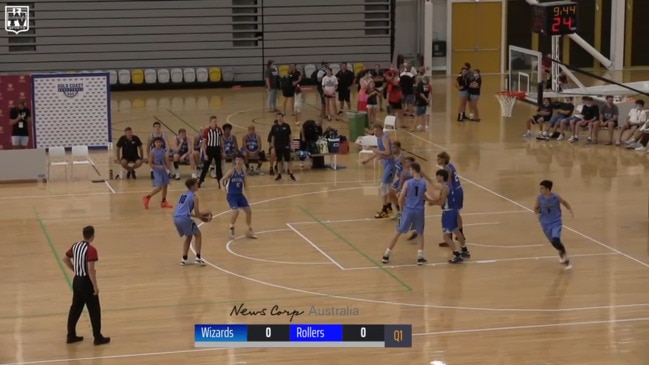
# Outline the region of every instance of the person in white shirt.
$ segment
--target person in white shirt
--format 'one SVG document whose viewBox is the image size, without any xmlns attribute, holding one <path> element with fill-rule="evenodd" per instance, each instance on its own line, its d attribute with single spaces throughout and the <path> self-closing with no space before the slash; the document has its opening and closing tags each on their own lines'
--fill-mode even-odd
<svg viewBox="0 0 649 365">
<path fill-rule="evenodd" d="M 337 116 L 337 109 L 335 101 L 336 99 L 336 94 L 338 86 L 338 79 L 334 76 L 333 76 L 331 68 L 327 68 L 326 75 L 322 79 L 322 83 L 323 93 L 325 101 L 325 105 L 326 115 L 329 120 Z"/>
<path fill-rule="evenodd" d="M 621 145 L 627 130 L 630 130 L 630 137 L 633 136 L 635 131 L 640 128 L 644 126 L 647 121 L 647 110 L 644 109 L 644 100 L 637 100 L 635 103 L 635 108 L 631 109 L 624 124 L 621 128 L 618 139 L 616 143 L 617 146 Z M 631 138 L 627 140 L 626 139 L 627 145 L 635 142 L 633 138 Z"/>
</svg>

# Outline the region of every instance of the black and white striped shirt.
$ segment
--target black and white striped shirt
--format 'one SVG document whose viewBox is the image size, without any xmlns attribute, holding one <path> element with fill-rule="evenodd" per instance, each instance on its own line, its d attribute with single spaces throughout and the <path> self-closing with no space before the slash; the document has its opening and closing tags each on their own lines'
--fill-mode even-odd
<svg viewBox="0 0 649 365">
<path fill-rule="evenodd" d="M 73 263 L 74 271 L 75 276 L 82 277 L 88 277 L 88 262 L 94 261 L 98 261 L 98 254 L 96 249 L 89 242 L 85 241 L 79 241 L 72 245 L 70 249 L 66 252 L 66 256 L 72 259 Z"/>
<path fill-rule="evenodd" d="M 221 143 L 221 138 L 222 134 L 221 129 L 218 127 L 214 129 L 208 128 L 203 131 L 203 139 L 206 140 L 206 146 L 209 147 L 220 147 Z"/>
</svg>

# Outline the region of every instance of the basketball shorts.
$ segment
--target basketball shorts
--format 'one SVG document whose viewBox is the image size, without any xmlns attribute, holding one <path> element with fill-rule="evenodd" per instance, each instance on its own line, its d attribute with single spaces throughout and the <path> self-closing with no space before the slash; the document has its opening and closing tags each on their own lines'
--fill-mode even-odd
<svg viewBox="0 0 649 365">
<path fill-rule="evenodd" d="M 245 208 L 249 207 L 249 204 L 246 198 L 243 194 L 226 194 L 226 199 L 228 203 L 232 210 L 236 210 L 240 208 Z"/>
<path fill-rule="evenodd" d="M 425 210 L 418 210 L 404 209 L 400 218 L 397 230 L 398 233 L 404 234 L 408 232 L 412 229 L 419 235 L 423 235 L 424 231 L 425 223 Z"/>
<path fill-rule="evenodd" d="M 168 174 L 167 174 L 166 170 L 157 169 L 153 169 L 153 186 L 156 187 L 162 187 L 167 185 L 170 183 L 170 179 Z"/>
<path fill-rule="evenodd" d="M 459 230 L 458 219 L 460 213 L 456 210 L 443 210 L 441 218 L 441 222 L 442 230 L 444 234 L 451 234 Z"/>
<path fill-rule="evenodd" d="M 541 223 L 541 226 L 544 233 L 547 239 L 550 241 L 554 238 L 561 238 L 562 228 L 562 223 L 563 222 L 559 221 L 557 222 L 545 223 Z"/>
<path fill-rule="evenodd" d="M 12 136 L 11 138 L 13 147 L 14 146 L 21 146 L 23 147 L 28 146 L 29 142 L 29 136 Z"/>
<path fill-rule="evenodd" d="M 177 230 L 180 237 L 189 237 L 194 235 L 199 232 L 199 228 L 191 217 L 174 217 L 174 224 Z"/>
</svg>

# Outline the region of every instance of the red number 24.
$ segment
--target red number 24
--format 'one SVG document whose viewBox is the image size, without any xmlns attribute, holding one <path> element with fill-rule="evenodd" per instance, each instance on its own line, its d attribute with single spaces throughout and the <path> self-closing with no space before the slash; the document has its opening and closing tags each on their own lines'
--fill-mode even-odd
<svg viewBox="0 0 649 365">
<path fill-rule="evenodd" d="M 565 18 L 558 17 L 554 17 L 552 28 L 552 31 L 556 33 L 557 32 L 559 32 L 561 25 L 563 25 L 567 27 L 567 29 L 572 29 L 573 27 L 573 22 L 572 18 L 567 17 Z"/>
</svg>

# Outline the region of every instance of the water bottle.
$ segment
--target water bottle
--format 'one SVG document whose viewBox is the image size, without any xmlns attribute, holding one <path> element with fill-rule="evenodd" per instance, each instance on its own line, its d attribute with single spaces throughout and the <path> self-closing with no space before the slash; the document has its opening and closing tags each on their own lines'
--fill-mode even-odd
<svg viewBox="0 0 649 365">
<path fill-rule="evenodd" d="M 111 168 L 109 171 L 109 180 L 113 180 L 113 171 Z"/>
</svg>

